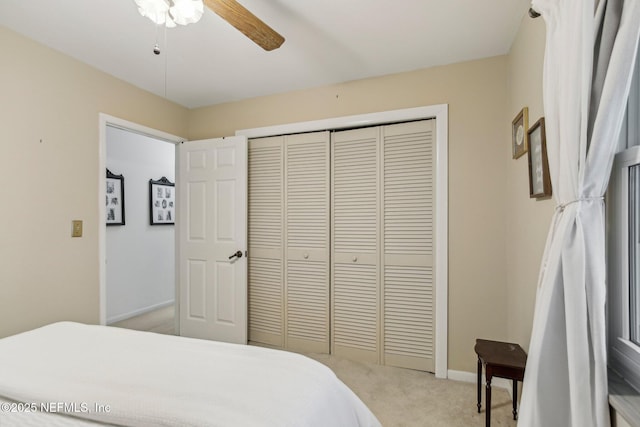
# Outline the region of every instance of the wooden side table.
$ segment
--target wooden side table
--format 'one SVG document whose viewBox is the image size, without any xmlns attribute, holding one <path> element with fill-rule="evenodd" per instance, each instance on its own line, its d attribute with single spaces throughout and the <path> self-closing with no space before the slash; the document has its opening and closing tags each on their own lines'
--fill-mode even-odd
<svg viewBox="0 0 640 427">
<path fill-rule="evenodd" d="M 490 427 L 491 397 L 491 383 L 493 376 L 497 377 L 509 379 L 513 380 L 513 419 L 517 421 L 517 381 L 523 381 L 527 356 L 519 344 L 478 339 L 474 349 L 478 357 L 477 368 L 477 402 L 478 413 L 481 413 L 481 394 L 482 368 L 483 364 L 485 368 L 486 386 L 486 427 Z"/>
</svg>

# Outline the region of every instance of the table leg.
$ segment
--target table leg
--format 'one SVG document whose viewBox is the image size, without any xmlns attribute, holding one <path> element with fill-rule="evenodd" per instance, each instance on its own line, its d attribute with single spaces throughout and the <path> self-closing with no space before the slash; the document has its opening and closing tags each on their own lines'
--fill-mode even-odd
<svg viewBox="0 0 640 427">
<path fill-rule="evenodd" d="M 491 374 L 487 374 L 486 377 L 486 411 L 485 409 L 486 415 L 486 427 L 490 427 L 490 423 L 491 403 L 491 384 L 492 376 L 489 375 Z"/>
<path fill-rule="evenodd" d="M 481 411 L 481 398 L 482 392 L 481 394 L 482 373 L 482 363 L 480 359 L 481 358 L 478 358 L 477 365 L 477 405 L 478 413 L 482 412 Z"/>
<path fill-rule="evenodd" d="M 516 380 L 513 380 L 513 419 L 516 420 L 518 415 L 517 410 L 517 391 L 518 389 Z"/>
</svg>

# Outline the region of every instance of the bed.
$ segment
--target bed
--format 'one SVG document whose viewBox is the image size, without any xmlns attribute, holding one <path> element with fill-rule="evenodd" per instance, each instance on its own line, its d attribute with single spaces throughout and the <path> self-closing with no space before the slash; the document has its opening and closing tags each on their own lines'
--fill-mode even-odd
<svg viewBox="0 0 640 427">
<path fill-rule="evenodd" d="M 302 355 L 252 346 L 231 344 L 69 322 L 59 322 L 0 340 L 0 426 L 92 426 L 101 425 L 166 426 L 272 426 L 276 427 L 380 426 L 378 420 L 356 395 L 325 366 Z"/>
</svg>

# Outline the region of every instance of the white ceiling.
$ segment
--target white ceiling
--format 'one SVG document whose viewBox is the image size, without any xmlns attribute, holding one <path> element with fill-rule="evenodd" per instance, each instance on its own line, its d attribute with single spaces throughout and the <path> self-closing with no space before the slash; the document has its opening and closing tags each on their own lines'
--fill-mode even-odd
<svg viewBox="0 0 640 427">
<path fill-rule="evenodd" d="M 163 30 L 158 31 L 152 22 L 138 13 L 134 0 L 0 0 L 0 24 L 137 86 L 190 108 L 423 68 L 498 55 L 507 53 L 529 4 L 528 0 L 240 0 L 244 6 L 285 37 L 285 43 L 277 50 L 267 53 L 208 9 L 199 23 L 172 29 Z M 151 53 L 157 36 L 163 52 L 158 56 Z"/>
</svg>

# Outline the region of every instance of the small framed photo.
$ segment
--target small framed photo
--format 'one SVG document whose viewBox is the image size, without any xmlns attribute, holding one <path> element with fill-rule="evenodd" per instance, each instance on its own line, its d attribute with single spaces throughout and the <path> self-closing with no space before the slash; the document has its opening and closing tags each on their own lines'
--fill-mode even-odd
<svg viewBox="0 0 640 427">
<path fill-rule="evenodd" d="M 166 177 L 162 177 L 159 181 L 149 180 L 150 219 L 150 225 L 173 225 L 175 222 L 175 184 L 170 182 Z"/>
<path fill-rule="evenodd" d="M 551 196 L 552 192 L 548 161 L 546 143 L 545 122 L 544 118 L 540 118 L 528 131 L 529 147 L 528 154 L 529 180 L 530 198 L 542 198 Z"/>
<path fill-rule="evenodd" d="M 106 169 L 106 226 L 119 225 L 125 225 L 124 194 L 124 179 L 123 175 L 115 175 L 108 169 Z"/>
<path fill-rule="evenodd" d="M 527 153 L 529 144 L 527 132 L 528 126 L 528 107 L 524 107 L 512 121 L 512 155 L 513 159 L 516 159 Z"/>
</svg>

